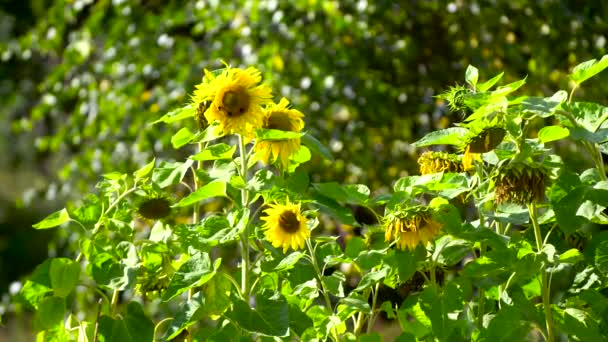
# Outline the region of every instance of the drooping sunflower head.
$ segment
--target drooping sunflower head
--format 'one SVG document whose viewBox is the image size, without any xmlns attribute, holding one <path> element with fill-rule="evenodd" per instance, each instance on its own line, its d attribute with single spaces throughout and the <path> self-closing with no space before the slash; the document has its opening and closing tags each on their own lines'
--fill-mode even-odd
<svg viewBox="0 0 608 342">
<path fill-rule="evenodd" d="M 433 218 L 431 208 L 423 206 L 414 206 L 389 214 L 385 218 L 385 241 L 395 241 L 398 248 L 402 250 L 408 249 L 411 250 L 415 249 L 418 244 L 426 245 L 426 243 L 434 238 L 442 228 L 442 224 L 438 222 Z"/>
<path fill-rule="evenodd" d="M 288 199 L 286 204 L 271 204 L 269 208 L 264 211 L 267 216 L 260 218 L 265 222 L 263 226 L 265 237 L 276 248 L 282 247 L 284 254 L 290 247 L 294 250 L 303 249 L 306 240 L 310 235 L 310 231 L 307 225 L 307 219 L 301 212 L 300 204 L 290 203 Z"/>
<path fill-rule="evenodd" d="M 461 159 L 459 156 L 453 154 L 449 154 L 445 152 L 439 152 L 427 151 L 422 154 L 418 159 L 418 163 L 420 167 L 420 172 L 422 175 L 441 172 L 455 172 L 455 173 L 464 171 Z"/>
<path fill-rule="evenodd" d="M 475 129 L 471 130 L 464 139 L 465 141 L 465 152 L 463 158 L 463 165 L 465 170 L 472 170 L 473 160 L 481 160 L 480 154 L 491 151 L 497 147 L 503 140 L 506 134 L 506 130 L 504 128 L 496 126 L 489 126 L 479 129 Z"/>
<path fill-rule="evenodd" d="M 498 168 L 498 173 L 495 179 L 495 188 L 494 192 L 495 198 L 495 202 L 498 204 L 506 202 L 510 202 L 525 205 L 529 204 L 533 202 L 537 203 L 543 201 L 545 196 L 545 187 L 547 179 L 547 171 L 541 166 L 534 166 L 523 163 L 516 163 L 504 166 Z"/>
<path fill-rule="evenodd" d="M 170 215 L 172 210 L 171 206 L 172 204 L 171 200 L 167 197 L 162 195 L 155 195 L 142 199 L 137 205 L 137 214 L 141 217 L 145 219 L 152 220 L 158 220 L 166 217 Z"/>
<path fill-rule="evenodd" d="M 293 132 L 298 132 L 302 131 L 304 124 L 303 118 L 304 114 L 297 110 L 288 108 L 290 102 L 283 97 L 278 104 L 273 104 L 266 108 L 262 128 Z M 289 157 L 298 151 L 300 147 L 300 138 L 280 140 L 268 140 L 256 142 L 255 148 L 256 158 L 266 164 L 271 164 L 277 162 L 283 169 L 287 169 L 289 162 Z"/>
<path fill-rule="evenodd" d="M 204 116 L 209 123 L 218 120 L 224 134 L 239 134 L 245 137 L 251 137 L 254 130 L 262 126 L 263 122 L 263 113 L 262 106 L 272 102 L 272 92 L 269 85 L 261 83 L 261 75 L 260 71 L 252 67 L 246 69 L 232 68 L 228 66 L 218 75 L 205 70 L 205 79 L 197 86 L 193 96 L 193 103 L 199 108 L 201 103 L 209 101 L 209 105 L 204 112 Z"/>
</svg>

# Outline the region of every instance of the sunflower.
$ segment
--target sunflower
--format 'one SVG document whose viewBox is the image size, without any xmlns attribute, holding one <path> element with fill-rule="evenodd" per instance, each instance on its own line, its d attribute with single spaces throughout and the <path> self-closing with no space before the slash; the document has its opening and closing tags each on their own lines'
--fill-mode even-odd
<svg viewBox="0 0 608 342">
<path fill-rule="evenodd" d="M 269 208 L 264 211 L 267 216 L 260 218 L 265 222 L 262 228 L 264 229 L 266 238 L 273 246 L 277 248 L 282 246 L 284 254 L 290 247 L 295 250 L 304 248 L 305 240 L 311 235 L 307 225 L 307 219 L 301 213 L 300 204 L 296 204 L 290 203 L 288 199 L 286 204 L 272 204 Z"/>
<path fill-rule="evenodd" d="M 261 75 L 260 71 L 252 67 L 246 69 L 232 68 L 227 66 L 218 76 L 205 69 L 205 77 L 201 83 L 197 85 L 192 99 L 197 109 L 206 101 L 210 102 L 203 114 L 209 124 L 217 119 L 224 134 L 239 134 L 245 137 L 251 137 L 254 130 L 262 126 L 263 122 L 263 114 L 262 105 L 272 103 L 272 92 L 270 86 L 261 83 Z"/>
<path fill-rule="evenodd" d="M 303 116 L 305 115 L 296 109 L 288 109 L 289 101 L 283 97 L 279 103 L 270 105 L 264 112 L 264 122 L 262 128 L 269 129 L 274 129 L 283 131 L 300 132 L 304 126 Z M 255 148 L 256 154 L 256 158 L 266 164 L 270 164 L 278 161 L 283 169 L 287 169 L 289 162 L 289 157 L 300 149 L 300 138 L 293 139 L 277 140 L 268 140 L 256 142 Z"/>
<path fill-rule="evenodd" d="M 455 155 L 442 152 L 437 152 L 427 151 L 422 154 L 417 161 L 420 167 L 420 172 L 422 175 L 440 172 L 463 172 L 463 167 L 462 162 L 459 157 Z"/>
<path fill-rule="evenodd" d="M 525 205 L 529 204 L 533 202 L 537 203 L 543 201 L 545 196 L 545 185 L 547 178 L 547 173 L 541 166 L 537 167 L 523 163 L 515 163 L 515 164 L 504 166 L 498 169 L 498 176 L 496 176 L 494 193 L 496 203 L 510 202 Z"/>
<path fill-rule="evenodd" d="M 385 219 L 385 241 L 389 241 L 396 240 L 397 247 L 402 250 L 408 249 L 413 250 L 420 242 L 424 245 L 435 237 L 443 226 L 440 223 L 433 219 L 431 211 L 428 207 L 416 206 L 411 208 L 387 215 Z"/>
<path fill-rule="evenodd" d="M 491 151 L 497 147 L 503 140 L 506 134 L 506 130 L 503 128 L 495 126 L 489 126 L 477 131 L 471 131 L 465 138 L 465 151 L 462 162 L 463 164 L 464 170 L 468 170 L 472 169 L 473 161 L 477 160 L 481 162 L 481 154 Z"/>
</svg>

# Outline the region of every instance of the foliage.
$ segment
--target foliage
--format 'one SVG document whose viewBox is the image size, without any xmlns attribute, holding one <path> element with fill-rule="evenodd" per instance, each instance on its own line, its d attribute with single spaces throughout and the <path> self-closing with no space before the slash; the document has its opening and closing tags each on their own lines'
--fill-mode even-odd
<svg viewBox="0 0 608 342">
<path fill-rule="evenodd" d="M 476 68 L 469 67 L 464 78 L 468 85 L 456 100 L 451 89 L 446 96 L 468 115 L 455 127 L 431 132 L 414 144 L 420 146 L 449 146 L 460 155 L 430 154 L 420 160 L 424 175 L 400 177 L 389 194 L 373 197 L 367 185 L 312 181 L 302 165 L 325 148 L 311 135 L 256 127 L 255 139 L 247 138 L 252 132 L 230 135 L 217 129 L 235 118 L 229 113 L 197 131 L 174 130 L 175 149 L 194 144 L 196 150 L 177 162 L 152 160 L 137 171 L 107 173 L 97 185 L 98 193 L 85 198 L 78 207 L 59 210 L 35 225 L 35 229 L 78 228 L 79 237 L 72 245 L 76 258 L 50 258 L 36 269 L 20 291 L 19 302 L 36 312 L 35 327 L 42 339 L 115 340 L 170 340 L 180 337 L 188 341 L 292 339 L 311 340 L 382 340 L 373 328 L 380 318 L 398 321 L 401 331 L 398 340 L 462 340 L 521 339 L 541 335 L 549 342 L 565 337 L 577 340 L 607 340 L 608 236 L 597 224 L 606 224 L 608 182 L 602 156 L 608 140 L 608 109 L 597 103 L 575 101 L 574 94 L 583 81 L 608 67 L 600 62 L 584 62 L 575 68 L 571 77 L 576 82 L 569 94 L 562 89 L 549 98 L 514 94 L 525 85 L 526 79 L 497 86 L 500 75 L 484 83 Z M 263 141 L 268 146 L 296 139 L 302 142 L 297 151 L 289 151 L 288 166 L 278 159 L 271 166 L 255 163 L 256 144 Z M 582 172 L 568 167 L 553 147 L 566 139 L 582 146 L 595 166 Z M 175 203 L 165 217 L 148 218 L 137 216 L 141 203 L 158 198 Z M 346 226 L 360 226 L 362 236 L 336 237 L 316 228 L 325 225 L 326 215 Z M 172 120 L 186 127 L 195 117 L 188 105 L 155 121 L 161 126 Z M 366 209 L 373 217 L 366 225 L 354 221 L 350 206 Z M 204 108 L 221 111 L 228 97 L 214 98 Z M 444 159 L 433 173 L 434 157 Z M 386 291 L 399 294 L 395 297 L 383 298 Z M 585 243 L 572 243 L 575 234 Z M 446 162 L 463 164 L 444 168 Z"/>
</svg>

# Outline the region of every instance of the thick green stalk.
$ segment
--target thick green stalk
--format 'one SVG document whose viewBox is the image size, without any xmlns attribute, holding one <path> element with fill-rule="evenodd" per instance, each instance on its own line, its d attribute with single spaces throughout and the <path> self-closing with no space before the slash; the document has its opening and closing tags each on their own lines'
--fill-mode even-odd
<svg viewBox="0 0 608 342">
<path fill-rule="evenodd" d="M 248 279 L 249 261 L 249 253 L 250 249 L 249 242 L 249 224 L 246 224 L 241 236 L 241 251 L 242 257 L 241 272 L 241 293 L 247 302 L 249 299 L 249 283 Z M 241 159 L 241 168 L 240 172 L 246 185 L 248 180 L 247 177 L 247 156 L 245 148 L 244 138 L 239 134 L 238 139 L 239 148 Z M 242 208 L 247 208 L 248 204 L 249 191 L 244 187 L 241 191 Z"/>
<path fill-rule="evenodd" d="M 550 292 L 548 281 L 547 272 L 544 270 L 541 271 L 541 283 L 542 299 L 546 323 L 547 331 L 546 342 L 555 342 L 554 329 L 554 324 L 551 311 Z M 542 251 L 543 245 L 542 235 L 541 234 L 537 216 L 536 203 L 533 202 L 528 205 L 529 215 L 533 225 L 537 248 L 539 253 Z"/>
</svg>

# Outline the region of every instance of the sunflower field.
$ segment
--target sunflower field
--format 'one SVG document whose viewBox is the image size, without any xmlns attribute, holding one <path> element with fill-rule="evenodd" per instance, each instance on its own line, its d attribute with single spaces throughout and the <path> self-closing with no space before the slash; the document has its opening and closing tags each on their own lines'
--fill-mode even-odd
<svg viewBox="0 0 608 342">
<path fill-rule="evenodd" d="M 10 3 L 1 8 L 0 70 L 7 75 L 2 82 L 2 153 L 0 231 L 0 340 L 28 341 L 607 341 L 608 333 L 608 185 L 605 161 L 608 157 L 608 55 L 605 47 L 608 9 L 602 2 L 524 1 L 463 2 L 435 1 L 401 3 L 365 1 L 174 1 L 77 0 Z"/>
</svg>

